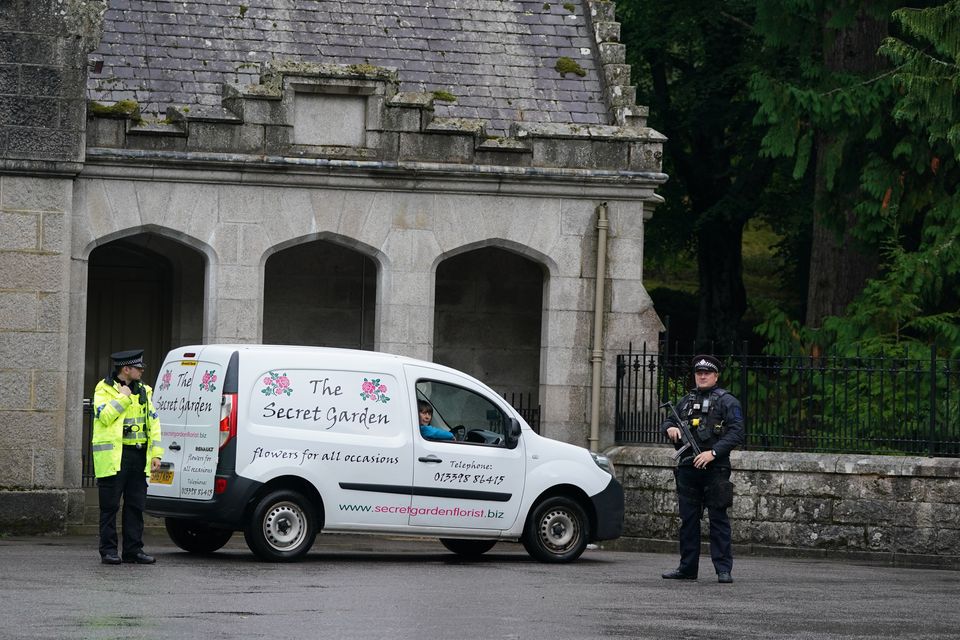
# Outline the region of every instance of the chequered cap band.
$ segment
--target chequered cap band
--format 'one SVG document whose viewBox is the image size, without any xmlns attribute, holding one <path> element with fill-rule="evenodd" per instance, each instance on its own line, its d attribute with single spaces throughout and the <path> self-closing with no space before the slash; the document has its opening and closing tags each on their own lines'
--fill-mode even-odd
<svg viewBox="0 0 960 640">
<path fill-rule="evenodd" d="M 143 367 L 144 365 L 142 356 L 137 356 L 139 357 L 122 360 L 115 361 L 115 365 L 118 367 L 129 366 Z"/>
<path fill-rule="evenodd" d="M 713 363 L 705 359 L 700 359 L 694 366 L 694 370 L 707 370 L 717 372 L 719 372 L 719 368 Z"/>
</svg>

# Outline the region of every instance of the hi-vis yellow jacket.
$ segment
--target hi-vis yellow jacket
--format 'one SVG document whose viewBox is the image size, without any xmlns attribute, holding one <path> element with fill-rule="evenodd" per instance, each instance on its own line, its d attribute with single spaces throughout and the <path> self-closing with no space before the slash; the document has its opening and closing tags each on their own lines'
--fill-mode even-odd
<svg viewBox="0 0 960 640">
<path fill-rule="evenodd" d="M 92 434 L 92 451 L 96 478 L 113 476 L 120 470 L 123 444 L 140 444 L 146 448 L 147 454 L 146 458 L 145 475 L 149 475 L 151 458 L 162 457 L 163 451 L 160 445 L 161 429 L 157 414 L 152 404 L 152 388 L 148 385 L 142 385 L 146 392 L 146 404 L 141 404 L 138 392 L 125 397 L 119 390 L 122 385 L 113 379 L 100 381 L 95 390 L 93 403 L 94 419 Z"/>
</svg>

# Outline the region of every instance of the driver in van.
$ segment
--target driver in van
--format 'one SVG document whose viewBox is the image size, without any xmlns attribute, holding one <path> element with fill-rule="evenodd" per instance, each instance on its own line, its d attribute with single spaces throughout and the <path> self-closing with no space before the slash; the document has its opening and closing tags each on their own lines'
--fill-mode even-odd
<svg viewBox="0 0 960 640">
<path fill-rule="evenodd" d="M 429 402 L 418 400 L 419 427 L 421 434 L 424 438 L 432 440 L 454 440 L 454 434 L 446 430 L 434 426 L 430 424 L 433 417 L 433 409 Z"/>
</svg>

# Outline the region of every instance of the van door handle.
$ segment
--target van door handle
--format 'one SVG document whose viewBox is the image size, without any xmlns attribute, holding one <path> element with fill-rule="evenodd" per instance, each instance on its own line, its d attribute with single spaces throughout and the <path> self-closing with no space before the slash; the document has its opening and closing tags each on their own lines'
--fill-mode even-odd
<svg viewBox="0 0 960 640">
<path fill-rule="evenodd" d="M 174 442 L 175 443 L 170 444 L 168 448 L 173 451 L 179 451 L 181 450 L 181 446 Z"/>
<path fill-rule="evenodd" d="M 428 456 L 418 458 L 418 461 L 422 462 L 431 463 L 439 463 L 443 460 L 433 454 Z"/>
</svg>

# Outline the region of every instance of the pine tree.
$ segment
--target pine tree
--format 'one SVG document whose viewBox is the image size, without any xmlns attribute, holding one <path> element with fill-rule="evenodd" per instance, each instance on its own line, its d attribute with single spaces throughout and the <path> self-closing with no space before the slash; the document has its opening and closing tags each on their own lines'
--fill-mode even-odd
<svg viewBox="0 0 960 640">
<path fill-rule="evenodd" d="M 936 344 L 944 354 L 960 354 L 958 311 L 960 301 L 960 165 L 960 69 L 960 2 L 953 1 L 922 9 L 901 8 L 892 13 L 892 28 L 901 32 L 885 39 L 879 51 L 892 62 L 889 71 L 839 79 L 837 88 L 801 89 L 787 78 L 758 77 L 754 88 L 762 98 L 761 117 L 771 125 L 766 150 L 794 157 L 798 174 L 805 172 L 811 155 L 802 151 L 816 142 L 811 130 L 829 127 L 834 139 L 817 170 L 824 172 L 825 185 L 846 210 L 856 213 L 843 230 L 878 247 L 878 274 L 867 281 L 843 312 L 823 316 L 821 331 L 810 331 L 820 325 L 782 329 L 785 318 L 770 320 L 759 328 L 768 338 L 789 341 L 797 337 L 803 350 L 826 345 L 841 353 L 889 350 L 891 346 L 921 352 L 930 344 Z M 813 62 L 798 76 L 814 87 L 827 76 Z M 784 113 L 797 118 L 793 135 L 786 131 Z M 776 100 L 788 105 L 777 121 Z M 813 262 L 811 269 L 824 267 Z"/>
</svg>

